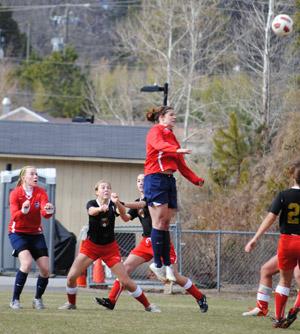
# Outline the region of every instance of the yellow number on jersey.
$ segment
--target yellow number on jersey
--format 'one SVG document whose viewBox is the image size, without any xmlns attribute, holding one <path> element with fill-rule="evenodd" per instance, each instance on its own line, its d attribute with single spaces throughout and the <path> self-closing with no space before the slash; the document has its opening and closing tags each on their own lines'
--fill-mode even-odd
<svg viewBox="0 0 300 334">
<path fill-rule="evenodd" d="M 288 206 L 288 210 L 291 210 L 288 213 L 288 223 L 291 224 L 299 224 L 299 220 L 300 206 L 298 203 L 290 203 Z"/>
</svg>

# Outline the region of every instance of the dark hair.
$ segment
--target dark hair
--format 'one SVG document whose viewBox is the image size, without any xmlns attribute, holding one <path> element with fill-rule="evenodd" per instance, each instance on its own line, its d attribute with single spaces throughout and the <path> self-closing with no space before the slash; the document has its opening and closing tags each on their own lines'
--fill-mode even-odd
<svg viewBox="0 0 300 334">
<path fill-rule="evenodd" d="M 160 106 L 158 107 L 154 107 L 148 110 L 146 114 L 146 119 L 151 122 L 156 123 L 158 122 L 160 116 L 162 116 L 166 114 L 169 110 L 173 110 L 174 109 L 170 106 Z"/>
<path fill-rule="evenodd" d="M 300 186 L 300 160 L 296 160 L 298 161 L 293 162 L 290 167 L 289 170 L 290 176 L 294 178 L 297 184 Z"/>
</svg>

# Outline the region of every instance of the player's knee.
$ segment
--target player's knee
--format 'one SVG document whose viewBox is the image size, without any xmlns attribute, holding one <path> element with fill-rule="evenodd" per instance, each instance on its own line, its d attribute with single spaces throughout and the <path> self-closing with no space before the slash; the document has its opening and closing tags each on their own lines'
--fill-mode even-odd
<svg viewBox="0 0 300 334">
<path fill-rule="evenodd" d="M 124 263 L 125 270 L 128 275 L 130 275 L 133 271 L 134 269 L 132 265 Z"/>
<path fill-rule="evenodd" d="M 120 284 L 126 288 L 127 290 L 129 286 L 129 288 L 130 288 L 132 280 L 131 282 L 131 279 L 128 277 L 121 277 L 123 278 L 119 278 L 119 280 Z"/>
<path fill-rule="evenodd" d="M 28 272 L 26 273 L 30 272 L 32 265 L 32 260 L 30 259 L 25 259 L 27 260 L 23 260 L 21 264 L 20 269 L 23 272 Z"/>
<path fill-rule="evenodd" d="M 267 277 L 272 277 L 274 274 L 273 270 L 270 270 L 270 267 L 264 264 L 264 266 L 263 264 L 260 270 L 260 276 L 264 278 Z"/>
</svg>

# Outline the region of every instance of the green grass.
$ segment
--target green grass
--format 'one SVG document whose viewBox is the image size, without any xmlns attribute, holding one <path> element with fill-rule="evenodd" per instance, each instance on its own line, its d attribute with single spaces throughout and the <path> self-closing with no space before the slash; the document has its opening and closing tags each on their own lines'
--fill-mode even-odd
<svg viewBox="0 0 300 334">
<path fill-rule="evenodd" d="M 31 305 L 33 292 L 24 291 L 21 301 L 24 309 L 17 311 L 9 310 L 8 305 L 11 291 L 0 291 L 0 334 L 28 333 L 39 334 L 60 333 L 111 334 L 115 333 L 122 334 L 162 334 L 169 333 L 173 334 L 204 333 L 224 334 L 275 333 L 269 318 L 242 317 L 241 313 L 255 304 L 255 296 L 243 296 L 224 294 L 219 295 L 208 292 L 209 311 L 205 314 L 200 313 L 198 307 L 192 297 L 185 295 L 169 295 L 148 293 L 149 299 L 154 303 L 160 306 L 162 313 L 149 313 L 144 311 L 142 306 L 126 293 L 123 293 L 115 310 L 109 311 L 93 303 L 93 296 L 107 296 L 107 290 L 88 290 L 80 289 L 78 296 L 78 310 L 72 311 L 63 311 L 56 309 L 66 301 L 64 292 L 47 291 L 44 299 L 47 309 L 40 311 L 32 310 Z M 300 321 L 296 321 L 291 328 L 287 329 L 288 333 L 299 333 L 300 327 Z M 279 329 L 275 331 L 283 331 Z"/>
</svg>

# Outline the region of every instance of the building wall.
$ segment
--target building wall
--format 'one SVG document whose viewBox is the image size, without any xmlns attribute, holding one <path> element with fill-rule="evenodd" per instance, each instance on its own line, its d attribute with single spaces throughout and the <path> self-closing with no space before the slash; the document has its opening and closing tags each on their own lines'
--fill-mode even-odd
<svg viewBox="0 0 300 334">
<path fill-rule="evenodd" d="M 139 163 L 123 163 L 101 162 L 95 162 L 63 160 L 48 160 L 34 159 L 8 158 L 0 157 L 0 171 L 5 170 L 7 164 L 12 163 L 12 169 L 18 169 L 26 165 L 33 165 L 39 168 L 56 168 L 57 175 L 56 184 L 56 217 L 68 230 L 74 232 L 77 236 L 82 226 L 88 222 L 87 215 L 85 207 L 88 200 L 95 198 L 94 187 L 95 183 L 100 179 L 104 179 L 111 182 L 113 191 L 118 193 L 121 199 L 125 201 L 131 201 L 138 197 L 136 186 L 136 175 L 143 172 L 143 165 Z M 122 223 L 118 219 L 117 224 Z"/>
</svg>

